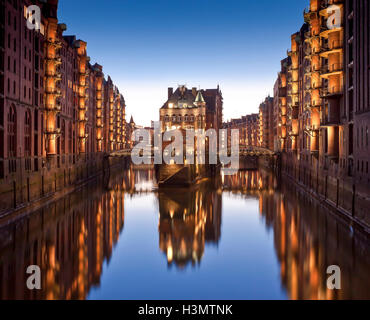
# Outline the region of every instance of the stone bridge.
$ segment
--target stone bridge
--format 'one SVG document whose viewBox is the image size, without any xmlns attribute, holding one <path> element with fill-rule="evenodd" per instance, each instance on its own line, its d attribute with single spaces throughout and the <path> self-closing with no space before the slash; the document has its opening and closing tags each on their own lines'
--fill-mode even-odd
<svg viewBox="0 0 370 320">
<path fill-rule="evenodd" d="M 252 146 L 248 146 L 244 147 L 240 147 L 239 150 L 239 154 L 241 157 L 250 156 L 272 156 L 276 155 L 276 153 L 268 149 L 262 147 Z M 124 150 L 114 151 L 110 153 L 109 154 L 110 157 L 126 157 L 131 155 L 131 149 L 122 149 Z M 151 154 L 152 158 L 154 155 L 154 151 L 152 147 L 151 149 Z"/>
</svg>

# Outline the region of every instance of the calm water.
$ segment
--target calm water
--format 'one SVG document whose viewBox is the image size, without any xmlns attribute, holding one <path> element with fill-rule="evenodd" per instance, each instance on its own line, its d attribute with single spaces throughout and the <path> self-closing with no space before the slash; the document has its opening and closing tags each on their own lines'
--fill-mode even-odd
<svg viewBox="0 0 370 320">
<path fill-rule="evenodd" d="M 297 299 L 335 299 L 370 298 L 370 238 L 349 228 L 336 217 L 312 203 L 287 183 L 279 184 L 275 178 L 265 172 L 243 171 L 232 177 L 221 177 L 214 181 L 207 181 L 192 190 L 156 190 L 152 171 L 134 168 L 113 176 L 109 182 L 96 182 L 39 211 L 0 225 L 0 299 Z M 326 290 L 326 267 L 334 264 L 341 267 L 342 290 L 337 291 Z M 25 269 L 30 265 L 41 266 L 42 290 L 32 291 L 25 288 L 27 276 Z"/>
</svg>

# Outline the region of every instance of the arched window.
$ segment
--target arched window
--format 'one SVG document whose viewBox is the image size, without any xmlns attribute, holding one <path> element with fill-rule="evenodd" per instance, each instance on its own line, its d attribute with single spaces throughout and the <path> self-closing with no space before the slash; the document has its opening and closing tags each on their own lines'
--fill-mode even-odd
<svg viewBox="0 0 370 320">
<path fill-rule="evenodd" d="M 173 115 L 172 118 L 172 122 L 176 122 L 176 115 Z"/>
<path fill-rule="evenodd" d="M 169 120 L 169 116 L 167 114 L 165 117 L 165 122 L 168 122 Z"/>
<path fill-rule="evenodd" d="M 178 122 L 179 122 L 183 121 L 181 120 L 182 118 L 180 114 L 178 117 Z"/>
<path fill-rule="evenodd" d="M 189 121 L 188 120 L 188 115 L 186 113 L 185 118 L 185 122 Z"/>
<path fill-rule="evenodd" d="M 16 158 L 16 148 L 17 150 L 16 138 L 17 120 L 16 111 L 14 106 L 11 106 L 8 113 L 8 124 L 7 128 L 8 144 L 8 148 L 9 168 L 9 172 L 15 172 L 16 170 L 16 160 L 11 158 Z"/>
<path fill-rule="evenodd" d="M 194 122 L 194 116 L 192 114 L 190 117 L 190 121 L 193 122 Z"/>
</svg>

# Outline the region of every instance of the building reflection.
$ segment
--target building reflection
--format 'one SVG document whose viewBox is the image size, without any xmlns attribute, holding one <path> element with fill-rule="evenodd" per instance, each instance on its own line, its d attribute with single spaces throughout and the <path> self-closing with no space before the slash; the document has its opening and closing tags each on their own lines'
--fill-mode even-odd
<svg viewBox="0 0 370 320">
<path fill-rule="evenodd" d="M 113 246 L 117 241 L 124 224 L 124 199 L 122 193 L 118 190 L 112 190 L 102 195 L 90 186 L 30 215 L 26 218 L 1 228 L 0 233 L 2 237 L 0 259 L 0 299 L 85 299 L 92 285 L 99 285 L 103 262 L 110 259 Z M 47 276 L 41 277 L 42 290 L 29 290 L 25 287 L 28 275 L 24 272 L 29 265 L 38 265 L 41 269 L 41 274 Z M 81 201 L 81 199 L 89 199 L 89 201 Z"/>
<path fill-rule="evenodd" d="M 273 230 L 275 248 L 281 270 L 281 282 L 286 289 L 291 299 L 323 299 L 327 300 L 338 299 L 370 299 L 370 279 L 368 275 L 370 263 L 370 257 L 365 254 L 369 249 L 369 241 L 360 233 L 349 229 L 346 225 L 324 209 L 311 201 L 288 183 L 283 183 L 281 192 L 261 192 L 260 197 L 260 210 L 267 226 Z M 328 290 L 326 283 L 329 276 L 326 272 L 329 265 L 338 265 L 341 270 L 341 290 Z"/>
<path fill-rule="evenodd" d="M 272 191 L 276 189 L 278 185 L 277 182 L 277 178 L 273 175 L 263 170 L 240 170 L 237 174 L 231 175 L 225 175 L 221 173 L 222 185 L 223 191 L 229 191 L 236 194 L 243 194 L 253 196 L 258 196 L 261 191 Z"/>
<path fill-rule="evenodd" d="M 300 192 L 288 181 L 283 181 L 280 186 L 278 179 L 274 175 L 262 170 L 257 171 L 239 171 L 237 175 L 227 176 L 222 176 L 223 190 L 239 196 L 256 197 L 259 201 L 259 212 L 268 228 L 273 230 L 275 250 L 280 264 L 281 282 L 291 299 L 370 299 L 370 279 L 368 275 L 370 264 L 370 256 L 365 254 L 369 249 L 369 240 L 361 233 L 348 227 L 335 216 Z M 326 281 L 329 276 L 326 272 L 329 265 L 338 265 L 341 270 L 341 280 L 342 290 L 331 290 L 327 289 Z"/>
<path fill-rule="evenodd" d="M 367 254 L 369 247 L 369 240 L 355 229 L 350 230 L 346 225 L 302 195 L 287 182 L 279 186 L 276 178 L 266 172 L 261 171 L 242 171 L 233 176 L 221 175 L 220 179 L 207 181 L 190 190 L 161 190 L 157 193 L 159 212 L 158 230 L 159 234 L 159 249 L 165 256 L 169 267 L 174 266 L 180 269 L 199 265 L 208 245 L 218 245 L 221 238 L 222 194 L 231 193 L 238 197 L 255 198 L 259 203 L 259 213 L 265 226 L 273 231 L 275 250 L 280 266 L 281 283 L 291 299 L 339 299 L 370 298 L 370 279 L 368 275 L 370 258 Z M 108 185 L 93 183 L 33 213 L 5 223 L 0 226 L 0 299 L 86 299 L 92 287 L 99 286 L 104 264 L 109 262 L 124 226 L 125 217 L 124 196 L 134 197 L 153 191 L 154 172 L 146 168 L 130 167 L 122 173 L 112 174 Z M 333 291 L 326 288 L 326 268 L 331 265 L 338 265 L 341 269 L 342 290 Z M 26 285 L 27 275 L 25 271 L 29 265 L 37 265 L 41 267 L 42 290 L 27 290 Z M 240 243 L 236 251 L 246 244 Z"/>
<path fill-rule="evenodd" d="M 175 265 L 179 268 L 184 268 L 189 265 L 195 266 L 200 263 L 203 256 L 206 244 L 218 244 L 221 234 L 221 216 L 222 200 L 221 189 L 217 189 L 217 183 L 213 182 L 203 183 L 191 190 L 171 189 L 165 190 L 161 189 L 158 194 L 159 206 L 159 245 L 162 252 L 166 255 L 169 266 Z"/>
</svg>

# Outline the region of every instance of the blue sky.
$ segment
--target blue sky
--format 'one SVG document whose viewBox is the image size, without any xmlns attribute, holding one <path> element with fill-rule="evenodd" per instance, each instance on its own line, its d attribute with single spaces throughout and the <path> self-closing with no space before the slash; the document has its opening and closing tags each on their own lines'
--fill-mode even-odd
<svg viewBox="0 0 370 320">
<path fill-rule="evenodd" d="M 103 65 L 105 76 L 110 75 L 125 97 L 127 106 L 127 119 L 132 113 L 137 124 L 149 125 L 151 120 L 158 120 L 160 106 L 167 100 L 167 87 L 185 84 L 189 87 L 214 88 L 219 84 L 224 95 L 224 120 L 237 117 L 257 111 L 259 103 L 269 94 L 273 96 L 273 87 L 280 65 L 280 60 L 284 58 L 290 45 L 290 35 L 298 30 L 303 22 L 303 10 L 308 4 L 308 0 L 171 0 L 59 0 L 59 21 L 66 23 L 68 28 L 65 34 L 74 34 L 88 43 L 88 53 L 92 63 L 97 62 Z"/>
</svg>

